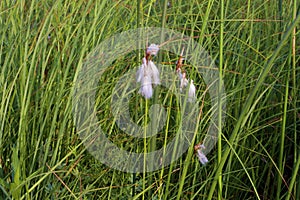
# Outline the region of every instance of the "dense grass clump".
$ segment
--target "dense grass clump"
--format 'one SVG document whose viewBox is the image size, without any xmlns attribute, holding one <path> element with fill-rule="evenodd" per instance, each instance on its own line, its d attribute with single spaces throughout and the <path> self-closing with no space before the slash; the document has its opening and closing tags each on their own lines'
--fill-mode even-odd
<svg viewBox="0 0 300 200">
<path fill-rule="evenodd" d="M 299 5 L 298 0 L 259 0 L 255 1 L 233 0 L 152 1 L 58 0 L 54 1 L 44 0 L 19 1 L 1 0 L 0 5 L 0 171 L 0 199 L 181 199 L 300 199 L 299 169 L 300 161 L 299 131 L 300 123 L 300 68 Z M 210 105 L 210 95 L 204 95 L 208 87 L 190 63 L 186 63 L 185 68 L 189 73 L 189 78 L 194 80 L 200 100 L 201 115 L 195 142 L 183 156 L 166 167 L 155 172 L 131 174 L 112 169 L 95 159 L 87 150 L 75 125 L 72 104 L 75 82 L 88 54 L 103 41 L 115 34 L 132 29 L 143 27 L 160 27 L 174 30 L 193 38 L 210 54 L 218 67 L 219 79 L 223 80 L 226 93 L 226 114 L 222 113 L 223 100 L 219 98 L 218 105 Z M 146 101 L 137 92 L 129 100 L 130 115 L 134 122 L 142 126 L 149 121 L 148 114 L 150 106 L 158 102 L 166 109 L 168 123 L 155 138 L 139 139 L 131 137 L 118 128 L 110 109 L 112 92 L 120 77 L 131 69 L 140 65 L 143 54 L 143 50 L 133 51 L 113 62 L 100 79 L 97 90 L 96 105 L 98 122 L 111 141 L 124 150 L 136 152 L 160 148 L 176 136 L 180 121 L 178 100 L 167 88 L 157 87 L 153 99 Z M 210 162 L 205 166 L 201 165 L 193 154 L 193 146 L 204 138 L 210 120 L 209 115 L 213 112 L 217 112 L 219 119 L 226 116 L 224 125 L 221 130 L 221 121 L 217 124 L 219 139 L 217 144 L 207 156 Z M 168 64 L 175 69 L 175 63 L 178 58 L 170 52 L 161 52 L 154 62 Z"/>
</svg>

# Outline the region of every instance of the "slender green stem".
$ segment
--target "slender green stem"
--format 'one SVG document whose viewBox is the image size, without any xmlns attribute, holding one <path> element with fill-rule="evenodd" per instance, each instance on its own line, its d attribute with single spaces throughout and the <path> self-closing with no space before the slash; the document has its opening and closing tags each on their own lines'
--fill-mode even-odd
<svg viewBox="0 0 300 200">
<path fill-rule="evenodd" d="M 283 168 L 284 170 L 284 163 L 283 159 L 284 149 L 284 145 L 286 130 L 287 112 L 287 108 L 289 92 L 289 78 L 290 70 L 288 69 L 286 80 L 284 98 L 283 117 L 281 129 L 280 144 L 280 150 L 278 163 L 279 169 L 277 179 L 277 189 L 276 198 L 277 200 L 281 199 L 280 196 L 281 192 L 282 178 L 281 179 L 283 172 L 284 174 Z"/>
<path fill-rule="evenodd" d="M 203 20 L 203 24 L 201 28 L 199 39 L 199 44 L 202 45 L 203 41 L 206 28 L 207 28 L 209 16 L 211 12 L 212 7 L 214 2 L 214 0 L 209 0 L 208 3 L 205 14 Z"/>
<path fill-rule="evenodd" d="M 300 161 L 299 143 L 297 131 L 297 118 L 298 110 L 297 103 L 298 99 L 297 90 L 298 86 L 297 82 L 296 69 L 297 71 L 296 62 L 296 26 L 293 30 L 293 33 L 291 39 L 291 53 L 292 73 L 292 88 L 291 95 L 293 103 L 294 113 L 293 111 L 294 131 L 293 129 L 294 135 L 294 143 L 295 141 L 294 148 L 294 162 L 293 173 L 292 178 L 289 184 L 288 193 L 286 197 L 286 200 L 290 199 L 293 190 L 294 188 L 296 199 L 299 199 L 300 193 L 298 189 L 298 195 L 297 192 L 297 185 L 294 186 L 299 169 Z M 293 21 L 296 17 L 297 13 L 297 0 L 293 0 Z M 299 180 L 298 182 L 298 188 L 300 187 Z"/>
<path fill-rule="evenodd" d="M 144 155 L 143 159 L 144 157 L 143 174 L 143 189 L 145 192 L 146 186 L 146 179 L 147 181 L 146 177 L 147 163 L 147 156 L 146 158 L 147 152 L 147 132 L 148 116 L 148 105 L 149 107 L 148 103 L 149 103 L 148 99 L 146 99 L 145 111 L 144 124 L 144 139 L 143 137 L 144 145 Z M 142 199 L 145 199 L 145 193 L 143 193 Z"/>
<path fill-rule="evenodd" d="M 299 108 L 297 106 L 298 98 L 299 98 L 297 94 L 297 89 L 299 85 L 299 83 L 297 83 L 297 75 L 296 71 L 297 71 L 296 51 L 296 26 L 293 30 L 292 40 L 291 44 L 292 52 L 292 83 L 293 85 L 292 90 L 292 94 L 294 109 L 294 139 L 295 143 L 294 148 L 294 163 L 298 162 L 297 161 L 296 159 L 298 154 L 298 147 L 299 143 L 296 142 L 300 140 L 297 139 L 297 124 L 298 112 Z M 297 0 L 294 0 L 293 5 L 293 19 L 296 19 L 297 11 Z"/>
<path fill-rule="evenodd" d="M 296 183 L 297 176 L 299 176 L 299 172 L 300 160 L 300 154 L 298 154 L 298 157 L 296 159 L 297 162 L 295 164 L 293 168 L 293 172 L 291 177 L 291 181 L 290 182 L 288 191 L 287 195 L 285 199 L 288 200 L 290 199 L 292 192 L 292 191 L 294 187 L 295 181 Z M 296 188 L 295 186 L 295 191 L 297 191 Z M 296 199 L 298 199 L 297 196 Z M 298 186 L 299 188 L 299 183 Z"/>
<path fill-rule="evenodd" d="M 143 24 L 143 18 L 141 17 L 143 12 L 142 6 L 142 2 L 141 0 L 137 0 L 137 12 L 136 19 L 137 25 L 136 23 L 137 28 L 140 28 Z M 132 176 L 132 186 L 133 184 L 132 191 L 132 197 L 135 196 L 136 191 L 136 185 L 135 187 L 136 181 L 136 174 L 135 172 Z M 139 50 L 137 56 L 137 61 L 136 61 L 139 65 L 141 62 L 141 54 Z M 138 120 L 138 112 L 139 111 L 135 110 L 135 122 L 139 121 Z M 138 97 L 137 99 L 136 97 L 135 106 L 138 107 L 139 103 Z M 137 44 L 140 50 L 141 45 L 143 45 L 144 44 L 140 44 L 140 40 L 137 40 L 138 44 Z"/>
<path fill-rule="evenodd" d="M 217 144 L 218 152 L 218 164 L 220 164 L 222 159 L 222 111 L 223 113 L 222 106 L 222 95 L 221 97 L 222 92 L 223 84 L 222 86 L 223 80 L 223 46 L 224 22 L 224 0 L 221 0 L 221 12 L 220 21 L 221 19 L 220 26 L 220 42 L 219 52 L 220 56 L 219 63 L 219 83 L 218 90 L 219 88 L 218 97 L 218 146 Z M 222 198 L 222 173 L 221 171 L 218 177 L 218 199 L 221 200 Z"/>
</svg>

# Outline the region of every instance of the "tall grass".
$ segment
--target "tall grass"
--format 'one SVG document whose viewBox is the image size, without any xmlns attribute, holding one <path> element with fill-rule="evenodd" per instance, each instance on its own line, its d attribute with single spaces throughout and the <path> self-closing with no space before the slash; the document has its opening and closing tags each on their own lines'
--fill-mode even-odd
<svg viewBox="0 0 300 200">
<path fill-rule="evenodd" d="M 82 0 L 76 1 L 48 0 L 14 1 L 2 0 L 0 4 L 0 146 L 0 199 L 187 199 L 300 199 L 299 168 L 300 163 L 299 132 L 300 123 L 299 56 L 299 4 L 298 0 L 276 1 L 215 1 L 211 0 L 197 1 L 102 1 Z M 73 118 L 72 107 L 73 86 L 87 55 L 105 39 L 117 33 L 131 29 L 152 26 L 173 29 L 192 37 L 204 47 L 213 58 L 217 65 L 226 89 L 226 114 L 222 112 L 222 98 L 216 106 L 209 103 L 210 97 L 204 95 L 207 87 L 193 66 L 187 64 L 186 69 L 196 85 L 198 99 L 204 105 L 197 128 L 196 144 L 204 138 L 213 106 L 219 108 L 212 112 L 218 112 L 220 128 L 222 117 L 227 116 L 223 128 L 218 130 L 219 140 L 215 148 L 207 155 L 209 162 L 206 166 L 202 166 L 193 154 L 193 146 L 179 159 L 169 166 L 154 172 L 133 174 L 121 172 L 110 168 L 96 160 L 86 149 L 79 137 Z M 131 102 L 133 119 L 139 124 L 148 123 L 148 108 L 156 102 L 163 102 L 168 116 L 164 130 L 151 140 L 135 140 L 118 130 L 110 111 L 111 92 L 118 79 L 128 70 L 138 66 L 143 53 L 135 51 L 121 58 L 107 70 L 99 88 L 97 103 L 99 110 L 99 122 L 110 138 L 120 147 L 138 151 L 147 151 L 163 146 L 177 133 L 179 116 L 175 97 L 162 87 L 157 90 L 154 99 L 147 101 L 136 95 Z M 162 52 L 156 62 L 173 63 L 178 59 L 168 52 Z"/>
</svg>

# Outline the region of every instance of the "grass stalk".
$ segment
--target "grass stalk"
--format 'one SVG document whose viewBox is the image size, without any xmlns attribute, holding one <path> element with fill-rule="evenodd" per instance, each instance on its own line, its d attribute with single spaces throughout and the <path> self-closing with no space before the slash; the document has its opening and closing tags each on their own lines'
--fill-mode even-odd
<svg viewBox="0 0 300 200">
<path fill-rule="evenodd" d="M 148 117 L 148 113 L 149 113 L 148 109 L 149 105 L 148 106 L 149 102 L 146 98 L 145 110 L 144 127 L 144 151 L 143 149 L 144 157 L 144 163 L 143 163 L 144 165 L 143 172 L 144 170 L 143 175 L 143 189 L 145 192 L 146 186 L 146 182 L 147 178 L 146 180 L 147 168 L 147 157 L 146 157 L 148 149 L 147 140 L 147 131 Z M 145 199 L 145 193 L 143 193 L 142 199 Z"/>
<path fill-rule="evenodd" d="M 297 108 L 297 103 L 299 98 L 297 94 L 297 89 L 299 84 L 297 82 L 297 72 L 296 49 L 296 27 L 294 27 L 293 32 L 291 45 L 292 53 L 292 86 L 293 84 L 292 90 L 292 94 L 294 109 L 293 115 L 294 119 L 293 119 L 295 124 L 294 125 L 294 139 L 295 143 L 294 148 L 294 156 L 295 158 L 294 163 L 298 162 L 297 161 L 296 158 L 299 152 L 298 151 L 298 147 L 299 143 L 295 142 L 297 141 L 297 116 L 299 108 Z M 297 12 L 297 0 L 294 0 L 293 3 L 293 20 L 297 19 L 296 18 Z"/>
<path fill-rule="evenodd" d="M 136 18 L 137 24 L 137 28 L 141 28 L 139 27 L 143 26 L 143 13 L 142 2 L 143 1 L 139 0 L 137 2 L 137 13 Z M 132 197 L 134 197 L 136 193 L 136 186 L 135 186 L 137 181 L 136 178 L 137 178 L 137 174 L 135 172 L 132 176 L 132 186 L 133 184 L 132 191 Z M 138 51 L 137 58 L 137 63 L 140 64 L 142 57 L 141 59 L 141 55 L 140 51 Z M 138 113 L 136 109 L 135 114 L 135 121 L 138 121 Z M 146 45 L 144 44 L 140 44 L 140 40 L 138 40 L 138 45 L 139 49 L 140 49 L 142 45 Z M 137 97 L 135 103 L 136 107 L 138 107 L 139 101 Z"/>
<path fill-rule="evenodd" d="M 280 144 L 280 150 L 278 163 L 279 169 L 277 179 L 277 186 L 276 199 L 281 199 L 280 196 L 282 189 L 281 191 L 282 181 L 282 174 L 284 173 L 283 169 L 284 169 L 285 162 L 283 159 L 284 153 L 284 149 L 285 145 L 284 145 L 286 134 L 286 129 L 287 113 L 287 109 L 289 93 L 289 78 L 290 70 L 288 69 L 286 80 L 285 90 L 284 97 L 283 114 L 282 119 L 283 117 L 281 129 Z"/>
<path fill-rule="evenodd" d="M 293 171 L 290 182 L 287 195 L 285 199 L 288 200 L 291 198 L 293 188 L 295 187 L 295 191 L 297 191 L 297 185 L 295 185 L 297 177 L 298 173 L 299 175 L 300 158 L 300 154 L 298 154 L 297 161 L 294 166 L 293 169 Z M 295 194 L 299 196 L 299 192 L 298 194 Z M 298 197 L 294 198 L 297 199 L 297 198 Z M 299 184 L 298 185 L 299 187 Z"/>
<path fill-rule="evenodd" d="M 218 95 L 218 140 L 217 144 L 218 154 L 218 166 L 221 162 L 222 158 L 222 115 L 223 111 L 222 106 L 222 92 L 223 84 L 222 86 L 223 80 L 223 45 L 224 23 L 224 0 L 221 0 L 221 8 L 220 13 L 221 11 L 220 18 L 220 44 L 219 53 L 220 57 L 219 62 L 219 81 L 218 90 L 219 88 Z M 222 181 L 223 176 L 221 171 L 218 177 L 218 198 L 219 200 L 223 199 L 222 196 L 222 190 L 223 186 Z"/>
</svg>

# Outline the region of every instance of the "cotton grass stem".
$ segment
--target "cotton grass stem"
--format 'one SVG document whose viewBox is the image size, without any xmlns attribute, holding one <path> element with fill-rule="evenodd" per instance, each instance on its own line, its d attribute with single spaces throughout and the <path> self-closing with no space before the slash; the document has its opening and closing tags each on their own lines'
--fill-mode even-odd
<svg viewBox="0 0 300 200">
<path fill-rule="evenodd" d="M 143 167 L 144 165 L 143 172 L 143 191 L 145 191 L 146 187 L 146 182 L 147 178 L 146 180 L 147 160 L 146 156 L 147 154 L 147 127 L 148 115 L 149 111 L 148 113 L 148 107 L 149 101 L 148 99 L 144 100 L 146 101 L 145 110 L 144 127 L 144 140 L 143 138 L 144 142 L 144 163 Z M 142 199 L 144 200 L 145 198 L 145 193 L 143 193 Z"/>
</svg>

